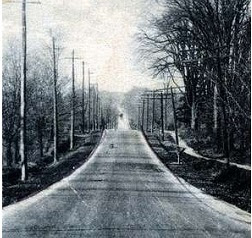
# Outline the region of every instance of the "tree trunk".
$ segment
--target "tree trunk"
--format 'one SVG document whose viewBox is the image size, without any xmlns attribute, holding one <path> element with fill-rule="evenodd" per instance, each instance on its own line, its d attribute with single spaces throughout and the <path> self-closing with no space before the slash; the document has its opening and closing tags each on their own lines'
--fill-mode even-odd
<svg viewBox="0 0 252 238">
<path fill-rule="evenodd" d="M 232 129 L 229 133 L 229 137 L 228 135 L 229 141 L 229 151 L 233 151 L 234 149 L 234 133 Z"/>
<path fill-rule="evenodd" d="M 218 114 L 217 99 L 218 93 L 217 89 L 217 85 L 215 83 L 214 90 L 214 94 L 213 105 L 214 103 L 213 108 L 213 115 L 214 127 L 213 125 L 214 134 L 217 135 L 218 125 Z"/>
<path fill-rule="evenodd" d="M 43 155 L 43 134 L 41 126 L 39 128 L 38 134 L 39 140 L 39 144 L 40 156 L 42 159 Z"/>
<path fill-rule="evenodd" d="M 191 108 L 191 129 L 193 130 L 197 130 L 197 113 L 196 104 L 193 100 Z"/>
<path fill-rule="evenodd" d="M 19 160 L 19 149 L 18 136 L 16 136 L 15 141 L 15 164 L 18 164 Z"/>
<path fill-rule="evenodd" d="M 12 166 L 12 161 L 13 163 L 12 158 L 12 144 L 11 140 L 8 141 L 7 150 L 7 166 L 10 167 Z"/>
<path fill-rule="evenodd" d="M 165 131 L 168 127 L 167 125 L 168 123 L 167 107 L 168 105 L 167 97 L 167 93 L 166 95 L 166 99 L 164 101 L 164 110 L 165 108 L 164 117 L 165 117 L 164 121 L 164 125 Z"/>
<path fill-rule="evenodd" d="M 226 105 L 225 105 L 227 101 L 226 96 L 226 92 L 224 86 L 224 82 L 222 74 L 221 64 L 220 57 L 220 53 L 218 49 L 217 66 L 219 79 L 219 83 L 221 102 L 221 108 L 222 126 L 222 133 L 223 147 L 224 155 L 227 160 L 227 165 L 229 165 L 229 144 L 228 133 L 228 129 L 227 129 L 229 124 L 226 109 Z"/>
<path fill-rule="evenodd" d="M 243 152 L 241 153 L 245 152 L 245 145 L 246 141 L 245 136 L 245 131 L 243 125 L 240 130 L 240 136 L 239 140 L 240 138 L 239 148 L 240 152 Z"/>
<path fill-rule="evenodd" d="M 42 159 L 43 155 L 43 124 L 44 122 L 42 117 L 39 117 L 37 120 L 36 124 L 38 125 L 36 125 L 37 129 L 37 133 L 39 146 L 40 156 Z"/>
</svg>

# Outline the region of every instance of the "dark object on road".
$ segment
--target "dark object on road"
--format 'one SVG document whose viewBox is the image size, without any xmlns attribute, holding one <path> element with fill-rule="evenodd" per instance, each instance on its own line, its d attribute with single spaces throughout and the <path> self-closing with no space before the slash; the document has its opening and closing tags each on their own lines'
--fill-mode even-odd
<svg viewBox="0 0 252 238">
<path fill-rule="evenodd" d="M 121 119 L 123 117 L 123 113 L 120 113 L 119 117 L 120 115 Z"/>
</svg>

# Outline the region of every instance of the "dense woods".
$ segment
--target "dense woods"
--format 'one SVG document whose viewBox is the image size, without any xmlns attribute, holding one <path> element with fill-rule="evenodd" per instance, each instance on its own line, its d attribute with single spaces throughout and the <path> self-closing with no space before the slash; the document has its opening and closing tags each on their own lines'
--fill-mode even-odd
<svg viewBox="0 0 252 238">
<path fill-rule="evenodd" d="M 164 9 L 161 16 L 153 17 L 146 29 L 142 29 L 139 38 L 141 45 L 141 53 L 144 60 L 149 62 L 149 67 L 154 75 L 167 75 L 174 86 L 182 83 L 185 87 L 183 99 L 183 104 L 179 106 L 178 110 L 183 119 L 183 125 L 193 133 L 206 136 L 227 159 L 232 153 L 238 150 L 240 154 L 250 154 L 250 98 L 251 94 L 250 83 L 250 24 L 249 1 L 243 0 L 233 0 L 229 1 L 223 0 L 166 0 L 158 2 Z"/>
</svg>

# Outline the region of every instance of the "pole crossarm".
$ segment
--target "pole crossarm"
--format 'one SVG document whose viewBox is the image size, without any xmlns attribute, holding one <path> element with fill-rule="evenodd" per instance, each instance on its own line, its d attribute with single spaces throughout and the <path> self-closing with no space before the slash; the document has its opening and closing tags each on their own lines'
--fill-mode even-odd
<svg viewBox="0 0 252 238">
<path fill-rule="evenodd" d="M 157 100 L 162 98 L 160 97 L 151 97 L 153 98 L 149 97 L 150 100 Z M 161 97 L 164 99 L 171 99 L 171 97 Z M 147 97 L 143 97 L 142 100 L 147 100 L 148 98 Z"/>
<path fill-rule="evenodd" d="M 22 1 L 15 1 L 9 0 L 11 1 L 5 0 L 2 1 L 3 4 L 14 3 L 22 3 Z M 25 3 L 27 4 L 43 4 L 39 1 L 29 1 L 27 2 Z"/>
<path fill-rule="evenodd" d="M 157 99 L 161 97 L 161 94 L 153 97 L 153 95 L 149 94 L 150 99 Z M 171 97 L 171 94 L 169 93 L 165 94 L 163 94 L 163 98 L 165 99 L 165 98 L 169 99 L 167 98 Z M 148 98 L 148 95 L 142 95 L 141 98 L 142 100 L 143 98 L 146 99 Z M 183 95 L 185 94 L 179 93 L 173 93 L 173 95 Z"/>
<path fill-rule="evenodd" d="M 151 91 L 152 90 L 145 91 L 145 92 L 141 94 L 140 98 L 143 99 L 143 98 L 146 99 L 149 97 L 149 99 L 153 99 L 152 100 L 156 99 L 160 99 L 162 97 L 164 99 L 171 99 L 170 97 L 172 96 L 171 92 L 168 92 L 168 89 L 164 88 L 162 89 L 158 89 Z M 184 95 L 185 92 L 180 92 L 182 91 L 175 92 L 173 91 L 173 95 Z M 184 88 L 184 86 L 182 87 L 170 87 L 169 89 L 173 88 L 172 89 L 174 90 L 179 89 Z"/>
<path fill-rule="evenodd" d="M 181 91 L 180 89 L 178 93 L 173 91 L 177 89 L 186 88 L 183 86 L 181 87 L 170 87 L 159 89 L 153 90 L 149 90 L 142 93 L 139 99 L 140 99 L 141 104 L 137 102 L 138 107 L 138 111 L 140 111 L 141 110 L 141 106 L 140 106 L 142 103 L 142 118 L 141 117 L 141 113 L 138 113 L 138 121 L 142 120 L 142 130 L 144 130 L 148 131 L 149 127 L 148 128 L 149 116 L 149 100 L 152 100 L 152 109 L 151 126 L 150 130 L 152 134 L 158 125 L 161 133 L 160 135 L 163 142 L 165 138 L 165 123 L 167 123 L 167 117 L 163 114 L 167 112 L 166 111 L 168 106 L 168 98 L 170 101 L 172 106 L 173 118 L 173 124 L 175 133 L 177 150 L 178 162 L 179 165 L 180 163 L 179 143 L 178 130 L 176 110 L 176 101 L 175 94 L 179 95 L 183 95 L 186 93 Z M 160 107 L 160 118 L 158 118 L 159 122 L 157 126 L 156 119 L 157 115 L 155 105 L 156 100 L 157 101 L 161 102 L 160 103 L 158 107 Z M 145 104 L 147 101 L 147 110 L 146 119 L 145 116 Z"/>
<path fill-rule="evenodd" d="M 66 57 L 63 59 L 68 59 L 73 60 L 71 59 L 77 60 L 75 59 L 79 60 L 82 60 L 84 58 L 76 57 L 72 58 L 74 57 Z"/>
<path fill-rule="evenodd" d="M 167 91 L 167 88 L 159 88 L 161 89 L 147 90 L 144 92 L 148 93 L 152 93 L 155 92 L 153 93 L 158 92 L 160 91 L 161 92 Z M 176 87 L 172 87 L 174 90 L 177 89 L 185 88 L 185 86 L 180 86 L 178 87 L 177 85 Z"/>
</svg>

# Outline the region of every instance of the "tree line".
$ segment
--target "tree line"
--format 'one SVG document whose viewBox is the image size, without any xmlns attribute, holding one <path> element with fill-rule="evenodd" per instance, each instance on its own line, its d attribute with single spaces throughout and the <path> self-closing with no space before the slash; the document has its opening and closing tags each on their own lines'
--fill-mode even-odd
<svg viewBox="0 0 252 238">
<path fill-rule="evenodd" d="M 29 51 L 27 59 L 27 78 L 25 91 L 26 95 L 26 145 L 27 149 L 26 154 L 27 158 L 25 168 L 25 170 L 22 175 L 23 180 L 27 179 L 27 172 L 29 163 L 35 163 L 45 156 L 53 155 L 55 164 L 59 158 L 59 154 L 64 153 L 70 149 L 74 149 L 75 144 L 74 141 L 76 134 L 87 134 L 107 128 L 115 127 L 118 113 L 116 106 L 112 103 L 113 98 L 109 93 L 99 91 L 98 84 L 92 84 L 92 75 L 85 72 L 84 63 L 77 62 L 73 69 L 79 68 L 82 75 L 77 77 L 82 84 L 76 82 L 77 75 L 75 75 L 75 82 L 71 76 L 64 75 L 61 70 L 63 66 L 62 48 L 57 46 L 61 45 L 58 40 L 53 39 L 51 46 L 46 46 L 34 51 Z M 20 42 L 15 39 L 10 39 L 3 52 L 2 84 L 3 140 L 3 164 L 4 168 L 20 168 L 22 163 L 20 159 L 20 111 L 21 103 L 20 98 L 22 65 L 21 67 L 21 57 Z M 71 146 L 71 134 L 73 142 Z"/>
<path fill-rule="evenodd" d="M 182 81 L 185 87 L 184 98 L 184 103 L 181 108 L 185 124 L 194 131 L 203 131 L 213 139 L 226 158 L 230 157 L 230 152 L 237 149 L 241 152 L 250 151 L 250 97 L 251 93 L 250 86 L 250 24 L 249 1 L 245 0 L 165 0 L 158 3 L 165 9 L 160 16 L 153 17 L 147 28 L 142 30 L 138 37 L 141 44 L 141 53 L 145 61 L 149 60 L 149 68 L 155 76 L 160 75 L 168 75 L 173 84 L 177 85 Z"/>
</svg>

